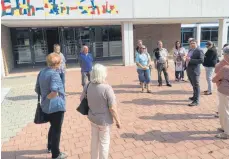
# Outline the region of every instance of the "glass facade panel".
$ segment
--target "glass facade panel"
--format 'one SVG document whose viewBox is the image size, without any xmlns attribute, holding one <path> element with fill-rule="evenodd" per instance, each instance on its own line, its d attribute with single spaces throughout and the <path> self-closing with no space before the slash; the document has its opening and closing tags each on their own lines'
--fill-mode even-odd
<svg viewBox="0 0 229 159">
<path fill-rule="evenodd" d="M 66 58 L 67 61 L 72 60 L 78 61 L 79 54 L 82 50 L 83 45 L 87 45 L 94 58 L 115 57 L 121 57 L 122 55 L 121 26 L 92 26 L 88 27 L 76 27 L 42 28 L 36 28 L 12 29 L 12 38 L 15 55 L 16 63 L 18 64 L 27 63 L 34 64 L 38 62 L 45 62 L 47 54 L 53 52 L 53 44 L 59 43 L 61 47 L 62 52 Z"/>
<path fill-rule="evenodd" d="M 11 29 L 12 40 L 13 46 L 13 50 L 15 57 L 15 61 L 17 64 L 32 63 L 32 59 L 30 47 L 30 37 L 29 30 L 26 28 L 22 28 L 18 29 Z"/>
<path fill-rule="evenodd" d="M 210 41 L 214 42 L 215 46 L 219 45 L 218 44 L 218 27 L 204 27 L 202 28 L 201 29 L 201 41 L 200 46 L 201 48 L 205 48 L 206 47 L 205 45 L 207 41 Z"/>
<path fill-rule="evenodd" d="M 229 45 L 229 27 L 228 25 L 228 29 L 227 38 L 227 42 Z"/>
<path fill-rule="evenodd" d="M 45 34 L 43 29 L 34 29 L 33 31 L 32 38 L 33 44 L 33 48 L 35 56 L 35 62 L 45 62 L 46 60 L 46 56 L 48 52 L 47 48 L 47 44 L 45 38 Z"/>
<path fill-rule="evenodd" d="M 195 38 L 195 28 L 182 28 L 181 31 L 181 43 L 183 47 L 188 48 L 189 47 L 188 40 L 190 38 Z"/>
</svg>

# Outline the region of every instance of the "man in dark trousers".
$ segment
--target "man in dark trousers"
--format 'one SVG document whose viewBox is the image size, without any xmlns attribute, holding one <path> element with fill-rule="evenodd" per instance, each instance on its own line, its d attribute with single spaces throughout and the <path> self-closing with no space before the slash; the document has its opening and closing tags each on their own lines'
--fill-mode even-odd
<svg viewBox="0 0 229 159">
<path fill-rule="evenodd" d="M 193 40 L 190 40 L 190 49 L 187 56 L 186 61 L 187 72 L 188 78 L 193 88 L 193 97 L 188 98 L 193 101 L 192 102 L 192 103 L 187 106 L 197 106 L 199 105 L 200 91 L 200 87 L 199 82 L 201 70 L 201 65 L 204 61 L 204 54 L 202 50 L 197 46 L 197 42 L 195 39 L 191 39 Z"/>
</svg>

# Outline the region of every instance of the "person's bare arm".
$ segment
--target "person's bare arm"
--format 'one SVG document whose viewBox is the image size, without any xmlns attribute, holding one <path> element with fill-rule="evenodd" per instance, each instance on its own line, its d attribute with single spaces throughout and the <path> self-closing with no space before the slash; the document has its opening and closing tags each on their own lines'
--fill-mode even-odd
<svg viewBox="0 0 229 159">
<path fill-rule="evenodd" d="M 156 69 L 157 67 L 157 60 L 156 59 L 152 60 L 154 61 L 154 65 Z"/>
<path fill-rule="evenodd" d="M 222 80 L 223 74 L 223 69 L 221 69 L 215 76 L 212 80 L 213 83 L 218 83 Z"/>
<path fill-rule="evenodd" d="M 58 96 L 58 92 L 52 92 L 48 94 L 47 98 L 49 99 L 56 98 L 54 97 Z"/>
<path fill-rule="evenodd" d="M 116 125 L 119 129 L 121 126 L 120 120 L 117 109 L 117 104 L 115 95 L 113 90 L 112 87 L 109 87 L 106 91 L 106 93 L 108 104 L 109 109 L 112 115 L 112 116 L 116 122 Z"/>
<path fill-rule="evenodd" d="M 109 109 L 112 115 L 115 120 L 116 124 L 116 125 L 119 129 L 121 126 L 121 124 L 119 116 L 117 109 L 117 106 L 116 105 L 112 105 L 112 107 L 111 105 Z"/>
</svg>

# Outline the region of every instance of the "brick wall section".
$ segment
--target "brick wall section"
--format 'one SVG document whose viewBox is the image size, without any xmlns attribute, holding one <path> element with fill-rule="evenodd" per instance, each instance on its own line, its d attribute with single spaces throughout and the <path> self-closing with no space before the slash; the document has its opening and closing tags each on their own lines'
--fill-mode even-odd
<svg viewBox="0 0 229 159">
<path fill-rule="evenodd" d="M 9 73 L 14 67 L 14 59 L 13 55 L 11 39 L 10 28 L 7 27 L 3 25 L 1 25 L 1 48 L 2 52 L 3 60 L 5 71 L 5 73 L 6 77 Z"/>
<path fill-rule="evenodd" d="M 157 47 L 157 41 L 162 39 L 165 49 L 166 47 L 171 54 L 174 46 L 175 41 L 179 40 L 180 42 L 181 36 L 181 24 L 151 24 L 149 25 L 134 25 L 134 43 L 136 48 L 137 39 L 141 39 L 143 40 L 143 44 L 148 48 L 148 52 L 152 52 L 153 49 Z"/>
</svg>

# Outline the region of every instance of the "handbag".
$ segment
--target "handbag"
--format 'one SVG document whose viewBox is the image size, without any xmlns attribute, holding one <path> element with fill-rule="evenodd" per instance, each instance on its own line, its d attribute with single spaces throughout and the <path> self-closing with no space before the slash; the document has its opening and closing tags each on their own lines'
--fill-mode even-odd
<svg viewBox="0 0 229 159">
<path fill-rule="evenodd" d="M 48 121 L 45 113 L 42 111 L 40 103 L 40 88 L 39 86 L 38 95 L 37 107 L 34 120 L 35 125 L 36 124 L 41 124 L 49 122 Z"/>
<path fill-rule="evenodd" d="M 83 115 L 88 115 L 89 108 L 88 104 L 87 95 L 87 91 L 90 84 L 90 82 L 87 86 L 85 94 L 85 96 L 76 110 L 82 114 Z"/>
</svg>

